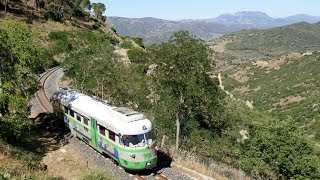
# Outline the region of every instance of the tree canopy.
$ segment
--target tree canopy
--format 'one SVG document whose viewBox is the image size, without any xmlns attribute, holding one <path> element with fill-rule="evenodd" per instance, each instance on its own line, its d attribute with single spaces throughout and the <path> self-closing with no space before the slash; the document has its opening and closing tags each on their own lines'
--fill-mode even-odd
<svg viewBox="0 0 320 180">
<path fill-rule="evenodd" d="M 249 139 L 245 141 L 241 149 L 241 155 L 240 164 L 243 170 L 256 177 L 260 177 L 263 179 L 320 179 L 319 151 L 317 151 L 314 144 L 292 121 L 288 120 L 282 121 L 269 119 L 262 122 L 259 122 L 251 126 L 249 130 Z"/>
<path fill-rule="evenodd" d="M 153 55 L 154 61 L 158 65 L 153 76 L 154 82 L 156 86 L 155 91 L 160 97 L 159 102 L 166 102 L 166 107 L 162 107 L 164 111 L 163 113 L 169 114 L 169 119 L 175 120 L 179 120 L 181 124 L 182 135 L 188 136 L 195 129 L 210 129 L 219 134 L 225 129 L 228 123 L 227 120 L 218 115 L 222 110 L 222 101 L 224 94 L 218 87 L 218 83 L 209 77 L 208 73 L 213 70 L 213 62 L 209 55 L 209 48 L 203 41 L 192 36 L 188 32 L 182 31 L 174 34 L 168 42 L 156 46 L 151 49 Z"/>
<path fill-rule="evenodd" d="M 93 11 L 97 19 L 103 20 L 103 13 L 105 12 L 106 8 L 106 6 L 102 3 L 98 2 L 100 3 L 92 3 L 92 5 Z"/>
</svg>

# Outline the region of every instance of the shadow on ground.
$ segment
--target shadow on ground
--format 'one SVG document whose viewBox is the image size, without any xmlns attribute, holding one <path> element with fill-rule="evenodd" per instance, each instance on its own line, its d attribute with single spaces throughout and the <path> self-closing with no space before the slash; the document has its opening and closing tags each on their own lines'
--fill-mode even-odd
<svg viewBox="0 0 320 180">
<path fill-rule="evenodd" d="M 70 132 L 64 125 L 64 124 L 63 120 L 51 114 L 43 113 L 38 116 L 38 118 L 34 120 L 34 128 L 33 137 L 35 138 L 34 149 L 43 153 L 45 153 L 49 151 L 53 151 L 58 149 L 62 146 L 61 142 L 65 140 L 66 135 Z"/>
</svg>

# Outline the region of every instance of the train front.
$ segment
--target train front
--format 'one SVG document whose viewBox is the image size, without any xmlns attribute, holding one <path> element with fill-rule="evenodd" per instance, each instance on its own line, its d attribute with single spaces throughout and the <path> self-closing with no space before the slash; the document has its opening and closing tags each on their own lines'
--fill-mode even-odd
<svg viewBox="0 0 320 180">
<path fill-rule="evenodd" d="M 123 133 L 120 138 L 121 143 L 124 148 L 124 152 L 122 157 L 119 160 L 120 165 L 126 169 L 133 170 L 138 170 L 151 169 L 156 167 L 157 162 L 157 158 L 156 143 L 154 137 L 154 131 L 151 122 L 147 119 L 139 120 L 128 123 L 128 127 L 125 128 Z"/>
</svg>

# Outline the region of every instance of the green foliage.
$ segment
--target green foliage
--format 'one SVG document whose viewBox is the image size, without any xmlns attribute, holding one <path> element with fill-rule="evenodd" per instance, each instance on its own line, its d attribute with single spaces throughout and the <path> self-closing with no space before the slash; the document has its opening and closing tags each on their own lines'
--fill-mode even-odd
<svg viewBox="0 0 320 180">
<path fill-rule="evenodd" d="M 84 9 L 89 10 L 91 10 L 92 6 L 90 0 L 81 0 L 80 6 Z"/>
<path fill-rule="evenodd" d="M 144 47 L 143 40 L 142 38 L 138 37 L 131 37 L 131 38 L 135 43 L 141 47 Z"/>
<path fill-rule="evenodd" d="M 284 53 L 291 52 L 305 52 L 309 50 L 315 50 L 319 49 L 320 45 L 320 37 L 319 39 L 320 31 L 320 24 L 311 24 L 304 22 L 301 23 L 299 23 L 281 27 L 264 30 L 246 30 L 234 33 L 230 36 L 235 37 L 232 43 L 227 44 L 227 48 L 231 50 L 247 50 L 256 51 L 261 54 L 272 57 L 277 56 Z"/>
<path fill-rule="evenodd" d="M 94 13 L 97 18 L 98 19 L 103 20 L 103 15 L 101 15 L 105 12 L 106 8 L 104 4 L 99 2 L 100 3 L 92 3 L 93 13 L 94 11 Z"/>
<path fill-rule="evenodd" d="M 241 149 L 241 157 L 240 164 L 243 170 L 252 175 L 264 179 L 319 179 L 320 177 L 319 152 L 315 149 L 315 145 L 310 140 L 295 124 L 288 120 L 286 121 L 267 120 L 262 122 L 256 123 L 249 128 L 249 139 L 245 141 Z"/>
<path fill-rule="evenodd" d="M 152 47 L 151 52 L 153 55 L 154 60 L 158 65 L 153 76 L 156 94 L 160 97 L 159 102 L 165 102 L 165 106 L 160 103 L 160 107 L 156 106 L 156 108 L 163 111 L 158 114 L 167 114 L 165 120 L 163 116 L 156 117 L 159 122 L 166 124 L 179 118 L 181 122 L 181 132 L 186 140 L 190 138 L 194 141 L 191 136 L 192 132 L 203 129 L 210 130 L 213 134 L 220 135 L 222 131 L 226 129 L 229 125 L 228 119 L 222 118 L 223 106 L 222 100 L 225 95 L 220 90 L 217 83 L 211 79 L 207 73 L 212 69 L 212 62 L 209 57 L 209 49 L 202 40 L 190 36 L 188 32 L 178 32 L 173 35 L 167 43 L 163 43 L 157 46 Z"/>
<path fill-rule="evenodd" d="M 127 52 L 129 58 L 131 62 L 136 63 L 144 63 L 148 62 L 147 51 L 146 53 L 143 49 L 137 48 L 132 48 L 134 49 L 129 49 Z"/>
<path fill-rule="evenodd" d="M 75 1 L 71 0 L 45 0 L 43 1 L 45 9 L 42 10 L 42 14 L 45 19 L 48 20 L 50 19 L 56 21 L 61 21 L 66 19 L 70 19 L 71 17 L 84 18 L 90 17 L 90 15 L 87 11 L 91 10 L 91 5 L 89 0 L 79 0 Z"/>
<path fill-rule="evenodd" d="M 250 91 L 244 94 L 234 92 L 235 97 L 240 97 L 246 100 L 252 100 L 254 108 L 261 111 L 270 113 L 272 115 L 284 120 L 290 117 L 304 127 L 304 128 L 308 134 L 313 135 L 318 139 L 319 134 L 319 129 L 318 122 L 320 115 L 318 112 L 319 104 L 319 93 L 318 88 L 320 84 L 318 70 L 320 66 L 320 54 L 315 51 L 312 55 L 300 57 L 299 59 L 294 59 L 286 58 L 285 63 L 281 66 L 279 70 L 271 70 L 267 73 L 267 69 L 250 65 L 250 73 L 254 74 L 254 78 L 249 75 L 250 78 L 247 82 L 241 83 L 231 78 L 227 77 L 224 81 L 226 90 L 231 91 L 235 88 L 239 88 L 243 86 L 249 87 Z M 292 99 L 299 96 L 303 97 L 299 102 L 292 102 L 288 101 L 288 97 Z M 260 86 L 260 90 L 256 91 L 252 90 Z M 281 105 L 280 102 L 284 102 Z"/>
<path fill-rule="evenodd" d="M 131 40 L 126 38 L 122 44 L 121 45 L 122 48 L 127 49 L 132 49 L 133 48 L 133 44 Z"/>
<path fill-rule="evenodd" d="M 25 24 L 17 21 L 0 21 L 0 52 L 1 56 L 0 58 L 1 62 L 0 71 L 0 112 L 1 116 L 0 123 L 0 138 L 11 144 L 23 146 L 30 141 L 30 133 L 32 126 L 32 122 L 27 119 L 28 113 L 28 104 L 29 98 L 33 91 L 36 85 L 36 79 L 35 75 L 45 68 L 49 67 L 54 63 L 49 57 L 48 51 L 40 46 L 38 41 L 40 37 L 37 33 Z"/>
</svg>

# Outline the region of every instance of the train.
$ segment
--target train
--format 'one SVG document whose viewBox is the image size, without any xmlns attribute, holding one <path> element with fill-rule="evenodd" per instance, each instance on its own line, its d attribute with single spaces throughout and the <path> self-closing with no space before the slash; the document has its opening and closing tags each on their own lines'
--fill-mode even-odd
<svg viewBox="0 0 320 180">
<path fill-rule="evenodd" d="M 154 130 L 151 121 L 144 116 L 143 114 L 126 107 L 117 107 L 105 101 L 83 94 L 76 90 L 67 88 L 61 88 L 52 95 L 51 101 L 55 115 L 63 119 L 65 125 L 70 129 L 71 133 L 102 154 L 106 154 L 116 161 L 119 165 L 128 170 L 138 170 L 153 169 L 157 163 L 157 156 L 156 143 L 154 137 Z"/>
</svg>

